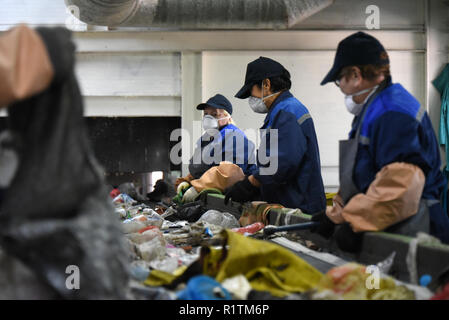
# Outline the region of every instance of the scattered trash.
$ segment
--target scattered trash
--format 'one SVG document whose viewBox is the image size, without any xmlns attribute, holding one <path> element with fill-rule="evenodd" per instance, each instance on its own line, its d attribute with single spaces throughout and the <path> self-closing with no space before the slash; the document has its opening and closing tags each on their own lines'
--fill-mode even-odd
<svg viewBox="0 0 449 320">
<path fill-rule="evenodd" d="M 136 201 L 129 196 L 129 195 L 122 193 L 113 199 L 113 203 L 116 204 L 124 204 L 130 206 L 138 202 Z"/>
<path fill-rule="evenodd" d="M 127 216 L 127 211 L 123 208 L 116 208 L 115 211 L 117 215 L 121 218 L 126 218 Z"/>
<path fill-rule="evenodd" d="M 115 189 L 111 190 L 110 194 L 109 194 L 112 199 L 114 199 L 118 196 L 120 195 L 120 190 L 117 188 L 113 188 Z"/>
<path fill-rule="evenodd" d="M 449 300 L 449 282 L 443 289 L 430 299 L 433 300 Z"/>
<path fill-rule="evenodd" d="M 135 300 L 176 300 L 177 298 L 175 294 L 161 287 L 153 287 L 155 288 L 145 286 L 137 282 L 135 282 L 130 284 L 130 292 L 131 296 L 130 299 Z"/>
<path fill-rule="evenodd" d="M 378 263 L 377 266 L 379 268 L 380 272 L 386 275 L 389 274 L 392 267 L 394 263 L 394 259 L 396 256 L 396 252 L 394 252 L 388 256 L 385 260 Z"/>
<path fill-rule="evenodd" d="M 155 226 L 148 226 L 138 231 L 138 233 L 142 234 L 143 233 L 146 231 L 151 230 L 156 228 L 157 229 L 159 228 Z"/>
<path fill-rule="evenodd" d="M 201 217 L 207 210 L 202 205 L 201 201 L 196 201 L 198 202 L 193 202 L 185 204 L 181 206 L 178 206 L 176 210 L 172 208 L 167 210 L 165 214 L 162 217 L 167 220 L 174 221 L 184 220 L 192 223 L 198 221 Z"/>
<path fill-rule="evenodd" d="M 392 252 L 387 258 L 376 265 L 380 271 L 379 290 L 370 290 L 367 284 L 369 273 L 365 272 L 366 267 L 355 263 L 341 264 L 324 275 L 297 256 L 286 249 L 268 242 L 250 239 L 262 234 L 266 227 L 262 222 L 256 222 L 242 227 L 234 215 L 216 210 L 206 210 L 201 201 L 169 207 L 156 206 L 154 209 L 144 204 L 138 204 L 126 194 L 122 193 L 114 199 L 116 215 L 122 219 L 122 227 L 129 248 L 130 274 L 135 284 L 131 287 L 135 298 L 153 297 L 169 297 L 184 300 L 245 300 L 256 297 L 269 299 L 296 300 L 337 300 L 358 299 L 375 300 L 430 299 L 433 294 L 429 289 L 432 279 L 430 275 L 422 275 L 417 286 L 403 283 L 387 276 L 391 272 L 397 252 Z M 269 278 L 289 278 L 286 283 L 273 283 Z M 300 240 L 308 247 L 319 249 L 316 245 L 307 240 Z M 184 273 L 188 268 L 200 268 L 185 278 Z M 258 207 L 263 215 L 270 208 L 268 204 Z M 213 254 L 200 255 L 201 248 L 208 248 Z M 435 299 L 445 298 L 443 287 Z M 159 288 L 163 285 L 177 290 L 172 292 Z M 268 257 L 267 264 L 259 265 L 263 259 L 262 255 Z M 432 240 L 421 235 L 419 243 Z M 416 243 L 410 251 L 416 259 Z M 258 256 L 248 254 L 257 248 Z M 253 280 L 253 274 L 261 274 L 257 280 Z M 250 245 L 245 241 L 257 241 Z M 223 259 L 223 249 L 226 253 Z"/>
<path fill-rule="evenodd" d="M 421 277 L 419 282 L 421 287 L 426 287 L 431 283 L 432 279 L 432 277 L 430 275 L 426 274 L 422 276 Z"/>
<path fill-rule="evenodd" d="M 162 259 L 165 257 L 166 251 L 165 244 L 166 246 L 164 239 L 158 238 L 160 237 L 156 237 L 151 240 L 152 241 L 146 242 L 144 242 L 144 243 L 137 246 L 137 251 L 141 258 L 149 262 L 158 259 Z"/>
<path fill-rule="evenodd" d="M 366 266 L 361 265 L 354 263 L 350 263 L 345 265 L 331 269 L 321 280 L 317 287 L 317 293 L 311 296 L 313 299 L 322 300 L 408 300 L 415 300 L 415 293 L 404 285 L 396 285 L 395 281 L 391 278 L 386 276 L 381 276 L 380 279 L 372 278 L 370 273 L 366 272 Z"/>
<path fill-rule="evenodd" d="M 213 234 L 211 230 L 209 229 L 211 228 L 206 228 L 205 230 L 205 234 L 210 237 L 213 237 Z"/>
<path fill-rule="evenodd" d="M 179 266 L 178 258 L 174 257 L 167 257 L 167 258 L 160 260 L 154 260 L 150 263 L 150 267 L 153 269 L 169 273 L 173 273 Z"/>
<path fill-rule="evenodd" d="M 150 271 L 148 265 L 144 262 L 146 261 L 138 261 L 132 261 L 130 271 L 131 277 L 138 281 L 145 281 L 148 277 L 150 273 Z"/>
<path fill-rule="evenodd" d="M 177 209 L 176 211 L 173 207 L 169 207 L 164 213 L 164 214 L 161 215 L 161 218 L 166 219 L 171 216 L 177 213 Z"/>
<path fill-rule="evenodd" d="M 240 228 L 237 228 L 231 229 L 231 231 L 239 233 L 243 235 L 251 235 L 263 229 L 264 229 L 265 225 L 263 223 L 259 222 L 258 222 L 248 226 Z"/>
<path fill-rule="evenodd" d="M 126 235 L 129 240 L 136 244 L 141 244 L 152 240 L 155 238 L 163 239 L 163 236 L 159 229 L 154 229 L 148 230 L 142 233 L 131 233 Z"/>
<path fill-rule="evenodd" d="M 135 233 L 142 229 L 146 227 L 146 226 L 143 222 L 139 221 L 129 220 L 125 220 L 122 224 L 122 228 L 124 233 Z"/>
<path fill-rule="evenodd" d="M 211 277 L 201 275 L 194 277 L 188 281 L 186 288 L 177 294 L 179 300 L 231 300 L 231 294 L 219 283 Z"/>
<path fill-rule="evenodd" d="M 231 293 L 234 298 L 240 300 L 246 300 L 250 291 L 252 290 L 252 288 L 247 279 L 243 275 L 240 275 L 227 279 L 222 282 L 222 286 Z"/>
<path fill-rule="evenodd" d="M 135 233 L 140 231 L 146 228 L 146 227 L 153 226 L 160 228 L 162 227 L 163 223 L 163 219 L 157 218 L 150 218 L 144 215 L 140 215 L 133 218 L 129 219 L 123 221 L 122 226 L 124 233 Z"/>
</svg>

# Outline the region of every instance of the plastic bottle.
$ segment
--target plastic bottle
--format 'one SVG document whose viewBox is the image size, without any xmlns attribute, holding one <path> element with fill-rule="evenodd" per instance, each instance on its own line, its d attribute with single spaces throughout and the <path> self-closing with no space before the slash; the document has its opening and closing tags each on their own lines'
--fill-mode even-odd
<svg viewBox="0 0 449 320">
<path fill-rule="evenodd" d="M 430 275 L 426 274 L 422 276 L 421 276 L 420 280 L 419 283 L 420 281 L 420 286 L 426 287 L 431 283 L 432 279 L 432 277 Z"/>
<path fill-rule="evenodd" d="M 236 232 L 242 234 L 253 234 L 263 229 L 265 226 L 264 224 L 260 222 L 256 222 L 256 223 L 246 226 L 246 227 L 230 229 L 234 232 Z"/>
</svg>

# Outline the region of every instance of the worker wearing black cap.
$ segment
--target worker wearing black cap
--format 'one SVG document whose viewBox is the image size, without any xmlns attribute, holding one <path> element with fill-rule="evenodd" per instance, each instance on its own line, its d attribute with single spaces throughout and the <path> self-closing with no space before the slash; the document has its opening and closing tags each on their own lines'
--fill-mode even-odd
<svg viewBox="0 0 449 320">
<path fill-rule="evenodd" d="M 305 213 L 314 214 L 325 210 L 326 202 L 321 172 L 319 150 L 313 121 L 306 107 L 290 93 L 291 84 L 290 73 L 279 63 L 269 58 L 262 57 L 248 64 L 244 87 L 236 94 L 236 98 L 245 99 L 249 98 L 249 104 L 254 112 L 267 114 L 261 132 L 262 136 L 261 145 L 258 151 L 257 167 L 253 173 L 244 180 L 236 184 L 226 192 L 225 203 L 231 199 L 238 202 L 244 202 L 258 198 L 271 203 L 277 203 L 290 208 L 299 208 Z M 278 135 L 273 144 L 271 137 Z M 276 168 L 272 168 L 273 163 L 277 164 Z M 267 158 L 269 162 L 262 159 Z"/>
<path fill-rule="evenodd" d="M 204 114 L 203 123 L 204 134 L 198 141 L 193 156 L 190 160 L 188 176 L 177 180 L 175 184 L 176 187 L 184 181 L 189 182 L 194 179 L 198 179 L 208 170 L 213 166 L 217 166 L 223 161 L 231 162 L 241 167 L 245 174 L 250 174 L 255 166 L 255 146 L 238 127 L 234 124 L 231 116 L 233 112 L 232 104 L 227 98 L 220 94 L 217 94 L 206 102 L 198 105 L 196 110 L 202 110 Z"/>
<path fill-rule="evenodd" d="M 447 214 L 443 212 L 439 200 L 445 184 L 444 178 L 440 170 L 441 161 L 439 148 L 431 122 L 425 108 L 405 89 L 399 84 L 393 84 L 391 80 L 388 54 L 380 42 L 366 33 L 358 32 L 341 41 L 338 47 L 333 67 L 321 84 L 335 82 L 345 96 L 346 109 L 355 116 L 348 140 L 340 141 L 340 189 L 333 206 L 328 208 L 327 213 L 313 217 L 323 223 L 316 231 L 328 237 L 333 233 L 335 224 L 341 225 L 335 232 L 335 236 L 341 248 L 350 251 L 360 249 L 363 231 L 384 231 L 414 236 L 420 231 L 430 233 L 449 243 L 449 220 Z"/>
</svg>

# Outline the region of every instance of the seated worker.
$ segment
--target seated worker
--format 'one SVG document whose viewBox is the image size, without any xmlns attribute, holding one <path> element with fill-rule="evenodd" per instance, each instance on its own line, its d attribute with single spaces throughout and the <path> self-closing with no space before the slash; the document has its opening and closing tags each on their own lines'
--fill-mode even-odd
<svg viewBox="0 0 449 320">
<path fill-rule="evenodd" d="M 440 170 L 441 163 L 439 146 L 429 117 L 424 107 L 404 87 L 397 83 L 392 83 L 388 54 L 380 42 L 373 37 L 362 32 L 358 32 L 341 41 L 338 47 L 333 67 L 321 84 L 335 82 L 345 96 L 345 101 L 348 111 L 355 116 L 348 140 L 340 141 L 340 192 L 334 199 L 334 207 L 328 207 L 327 213 L 312 218 L 323 223 L 315 231 L 329 237 L 333 234 L 335 224 L 342 224 L 335 232 L 335 237 L 341 248 L 347 251 L 356 251 L 360 248 L 363 231 L 384 231 L 413 236 L 420 232 L 430 233 L 445 242 L 449 243 L 449 218 L 443 211 L 439 201 L 445 184 L 445 180 Z"/>
<path fill-rule="evenodd" d="M 225 202 L 232 200 L 238 202 L 243 202 L 258 199 L 271 203 L 280 204 L 289 208 L 299 208 L 305 213 L 312 214 L 323 212 L 327 206 L 322 178 L 319 151 L 313 120 L 306 107 L 290 93 L 291 84 L 290 73 L 279 63 L 269 58 L 261 57 L 248 64 L 244 86 L 235 96 L 241 99 L 249 99 L 249 104 L 252 110 L 257 113 L 267 114 L 261 130 L 261 146 L 258 151 L 257 167 L 254 172 L 242 181 L 237 183 L 226 192 Z"/>
<path fill-rule="evenodd" d="M 206 102 L 198 105 L 196 110 L 202 110 L 204 114 L 203 123 L 204 134 L 197 142 L 193 157 L 190 159 L 189 170 L 190 174 L 185 177 L 176 179 L 175 187 L 177 188 L 179 184 L 185 181 L 189 182 L 195 179 L 199 179 L 206 171 L 215 166 L 217 166 L 223 161 L 231 162 L 241 167 L 245 174 L 250 174 L 255 166 L 255 146 L 238 127 L 234 125 L 231 115 L 233 111 L 232 104 L 223 95 L 217 94 Z"/>
</svg>

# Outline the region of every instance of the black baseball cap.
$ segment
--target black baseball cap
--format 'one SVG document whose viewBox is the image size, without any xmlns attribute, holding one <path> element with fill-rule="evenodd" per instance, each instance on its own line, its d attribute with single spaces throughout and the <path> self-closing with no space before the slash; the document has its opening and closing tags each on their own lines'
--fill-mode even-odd
<svg viewBox="0 0 449 320">
<path fill-rule="evenodd" d="M 370 64 L 375 65 L 385 65 L 390 63 L 388 56 L 384 47 L 377 39 L 363 32 L 358 32 L 346 38 L 339 43 L 335 58 L 334 63 L 332 68 L 321 83 L 321 85 L 331 82 L 336 81 L 342 68 L 349 66 L 362 65 L 366 65 Z"/>
<path fill-rule="evenodd" d="M 261 57 L 248 64 L 246 74 L 245 81 L 244 85 L 234 97 L 241 99 L 247 99 L 251 94 L 251 90 L 253 85 L 263 80 L 268 78 L 280 76 L 288 73 L 286 69 L 278 62 L 269 58 L 265 57 Z"/>
<path fill-rule="evenodd" d="M 197 110 L 203 110 L 207 107 L 210 107 L 218 109 L 223 109 L 227 111 L 231 116 L 233 110 L 231 102 L 227 99 L 227 98 L 220 94 L 216 94 L 215 96 L 211 98 L 205 103 L 200 104 L 197 106 Z"/>
</svg>

